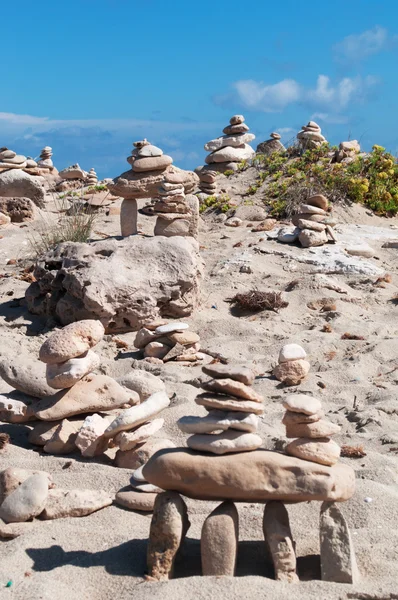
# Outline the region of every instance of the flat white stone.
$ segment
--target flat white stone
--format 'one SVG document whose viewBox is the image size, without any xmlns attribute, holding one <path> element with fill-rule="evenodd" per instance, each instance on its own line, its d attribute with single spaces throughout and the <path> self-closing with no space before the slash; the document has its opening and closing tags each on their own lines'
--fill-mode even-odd
<svg viewBox="0 0 398 600">
<path fill-rule="evenodd" d="M 307 415 L 312 415 L 320 413 L 322 406 L 321 402 L 317 399 L 311 396 L 304 394 L 289 394 L 283 399 L 282 403 L 285 409 L 290 410 L 288 411 L 303 413 Z"/>
<path fill-rule="evenodd" d="M 167 392 L 160 391 L 152 395 L 144 402 L 122 412 L 107 428 L 104 433 L 104 437 L 111 438 L 121 431 L 128 431 L 147 421 L 152 417 L 156 415 L 169 405 L 170 401 L 166 393 Z"/>
<path fill-rule="evenodd" d="M 181 322 L 174 322 L 163 325 L 162 325 L 156 328 L 155 333 L 156 334 L 166 334 L 176 332 L 181 332 L 189 328 L 189 325 L 185 323 Z"/>
<path fill-rule="evenodd" d="M 303 348 L 297 344 L 293 343 L 284 345 L 280 351 L 279 356 L 278 362 L 281 363 L 295 360 L 304 359 L 306 358 L 307 354 Z"/>
<path fill-rule="evenodd" d="M 230 429 L 234 429 L 251 433 L 257 431 L 258 425 L 258 417 L 250 413 L 228 412 L 213 410 L 206 417 L 187 416 L 180 418 L 177 424 L 179 428 L 182 432 L 191 434 L 196 433 L 211 433 L 220 430 L 224 431 Z"/>
</svg>

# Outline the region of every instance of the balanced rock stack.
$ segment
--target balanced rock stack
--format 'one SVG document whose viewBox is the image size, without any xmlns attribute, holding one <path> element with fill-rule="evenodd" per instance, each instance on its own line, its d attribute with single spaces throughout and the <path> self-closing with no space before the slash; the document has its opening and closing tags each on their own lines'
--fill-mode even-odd
<svg viewBox="0 0 398 600">
<path fill-rule="evenodd" d="M 307 355 L 304 349 L 298 344 L 293 343 L 283 346 L 279 354 L 278 365 L 273 369 L 273 374 L 278 380 L 287 385 L 299 385 L 305 378 L 308 374 L 310 369 L 310 363 L 306 359 Z"/>
<path fill-rule="evenodd" d="M 321 133 L 321 128 L 317 123 L 313 121 L 309 121 L 307 125 L 302 127 L 302 129 L 298 132 L 297 137 L 300 146 L 303 151 L 317 148 L 327 141 L 325 137 Z"/>
<path fill-rule="evenodd" d="M 87 183 L 88 186 L 94 186 L 98 183 L 98 179 L 97 174 L 94 168 L 91 168 L 88 174 Z"/>
<path fill-rule="evenodd" d="M 173 322 L 167 323 L 162 321 L 148 323 L 138 331 L 134 343 L 136 348 L 144 350 L 144 356 L 152 362 L 162 361 L 166 362 L 173 360 L 191 362 L 195 362 L 203 359 L 203 355 L 200 351 L 200 336 L 194 332 L 188 331 L 189 325 L 182 322 Z"/>
<path fill-rule="evenodd" d="M 334 435 L 338 434 L 341 427 L 323 418 L 322 406 L 320 401 L 314 397 L 303 394 L 290 394 L 283 401 L 283 405 L 286 410 L 282 422 L 286 426 L 286 438 L 298 438 L 286 445 L 285 450 L 287 454 L 305 460 L 328 466 L 332 466 L 337 463 L 340 455 L 340 446 L 329 438 Z"/>
<path fill-rule="evenodd" d="M 37 165 L 42 169 L 48 169 L 52 171 L 54 168 L 53 162 L 51 157 L 53 156 L 52 148 L 48 146 L 47 146 L 42 149 Z"/>
<path fill-rule="evenodd" d="M 215 364 L 202 367 L 204 372 L 213 378 L 201 386 L 207 392 L 198 396 L 195 401 L 198 405 L 202 406 L 208 411 L 208 415 L 204 417 L 189 416 L 183 417 L 177 423 L 182 432 L 192 434 L 187 440 L 188 447 L 197 451 L 219 454 L 246 452 L 258 449 L 262 444 L 262 439 L 256 432 L 258 428 L 258 415 L 263 413 L 263 397 L 251 388 L 255 375 L 252 370 L 246 367 Z"/>
<path fill-rule="evenodd" d="M 208 196 L 213 196 L 217 194 L 218 187 L 216 180 L 217 176 L 217 172 L 212 170 L 201 170 L 199 174 L 200 183 L 199 184 L 200 192 Z"/>
<path fill-rule="evenodd" d="M 340 143 L 338 149 L 335 153 L 335 162 L 340 163 L 348 164 L 354 161 L 356 157 L 361 151 L 359 142 L 356 140 L 352 140 L 350 141 L 345 141 Z"/>
<path fill-rule="evenodd" d="M 58 182 L 56 186 L 56 190 L 60 192 L 65 191 L 76 189 L 81 187 L 86 184 L 87 176 L 87 172 L 82 169 L 78 163 L 76 163 L 60 171 L 59 174 L 61 181 Z"/>
<path fill-rule="evenodd" d="M 183 176 L 178 173 L 166 173 L 160 186 L 153 207 L 153 211 L 157 216 L 154 234 L 168 237 L 175 236 L 186 236 L 197 237 L 198 233 L 199 211 L 199 202 L 196 196 L 185 196 L 184 180 Z"/>
<path fill-rule="evenodd" d="M 298 240 L 304 248 L 323 245 L 331 241 L 335 243 L 336 237 L 332 228 L 336 223 L 330 212 L 328 212 L 329 204 L 328 200 L 323 194 L 317 194 L 307 199 L 305 204 L 301 204 L 299 208 L 299 213 L 293 217 L 292 222 L 297 228 Z"/>
<path fill-rule="evenodd" d="M 199 172 L 203 170 L 215 170 L 221 172 L 229 170 L 238 170 L 238 164 L 245 160 L 250 160 L 255 154 L 255 150 L 248 144 L 255 139 L 255 135 L 249 132 L 249 128 L 246 123 L 243 115 L 234 115 L 230 120 L 230 124 L 223 129 L 224 135 L 218 138 L 212 140 L 205 144 L 204 149 L 211 152 L 206 158 L 205 161 L 209 167 L 204 166 L 198 170 Z"/>
<path fill-rule="evenodd" d="M 265 155 L 266 156 L 270 155 L 276 152 L 284 152 L 286 149 L 280 141 L 281 135 L 275 131 L 270 134 L 270 139 L 260 143 L 256 149 L 256 153 Z"/>
<path fill-rule="evenodd" d="M 37 164 L 34 160 L 30 159 L 23 155 L 17 155 L 17 153 L 3 146 L 0 150 L 0 170 L 13 169 L 19 169 L 32 168 L 37 166 Z"/>
</svg>

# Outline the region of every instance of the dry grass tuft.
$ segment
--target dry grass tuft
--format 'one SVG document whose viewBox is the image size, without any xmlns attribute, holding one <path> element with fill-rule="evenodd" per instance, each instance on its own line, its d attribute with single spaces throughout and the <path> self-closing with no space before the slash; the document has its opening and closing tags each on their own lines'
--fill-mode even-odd
<svg viewBox="0 0 398 600">
<path fill-rule="evenodd" d="M 341 339 L 350 340 L 355 340 L 362 341 L 366 339 L 364 336 L 361 336 L 356 334 L 352 334 L 348 332 L 345 332 L 341 337 Z"/>
<path fill-rule="evenodd" d="M 253 312 L 258 312 L 266 310 L 270 310 L 278 313 L 280 309 L 284 308 L 288 306 L 288 302 L 283 299 L 281 292 L 251 290 L 251 291 L 235 295 L 235 296 L 227 301 L 244 311 Z"/>
<path fill-rule="evenodd" d="M 341 448 L 341 456 L 343 457 L 354 458 L 361 458 L 365 456 L 366 456 L 366 452 L 364 451 L 363 446 L 357 446 L 343 445 Z"/>
<path fill-rule="evenodd" d="M 0 433 L 0 451 L 4 450 L 8 443 L 10 443 L 10 437 L 8 434 L 4 433 Z"/>
</svg>

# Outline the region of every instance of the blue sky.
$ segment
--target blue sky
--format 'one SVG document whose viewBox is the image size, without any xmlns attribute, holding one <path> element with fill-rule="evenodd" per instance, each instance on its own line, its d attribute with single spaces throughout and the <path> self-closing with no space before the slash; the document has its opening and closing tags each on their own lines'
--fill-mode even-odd
<svg viewBox="0 0 398 600">
<path fill-rule="evenodd" d="M 193 168 L 204 162 L 204 142 L 219 135 L 233 113 L 243 113 L 256 138 L 255 144 L 266 139 L 271 131 L 279 130 L 287 143 L 310 117 L 318 122 L 328 140 L 335 144 L 345 139 L 359 139 L 365 150 L 378 142 L 396 154 L 398 150 L 398 5 L 397 1 L 337 0 L 330 2 L 285 0 L 279 3 L 230 1 L 130 0 L 44 0 L 38 1 L 2 2 L 0 27 L 3 59 L 0 81 L 0 146 L 7 146 L 21 153 L 36 157 L 45 144 L 53 147 L 55 164 L 59 169 L 78 161 L 85 170 L 94 166 L 101 177 L 118 175 L 129 168 L 126 160 L 134 140 L 146 137 L 174 157 L 176 164 L 184 168 Z"/>
</svg>

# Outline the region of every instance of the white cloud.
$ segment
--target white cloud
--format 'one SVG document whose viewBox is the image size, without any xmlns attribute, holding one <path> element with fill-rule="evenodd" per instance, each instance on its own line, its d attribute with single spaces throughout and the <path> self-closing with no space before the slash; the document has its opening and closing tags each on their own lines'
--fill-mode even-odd
<svg viewBox="0 0 398 600">
<path fill-rule="evenodd" d="M 268 85 L 261 82 L 257 82 L 253 80 L 241 80 L 234 83 L 233 86 L 240 100 L 247 108 L 258 109 L 264 112 L 278 112 L 284 109 L 288 105 L 297 101 L 300 97 L 300 86 L 294 79 L 286 79 L 274 84 Z"/>
<path fill-rule="evenodd" d="M 345 77 L 333 85 L 330 78 L 324 75 L 319 75 L 314 89 L 308 90 L 305 94 L 305 100 L 316 108 L 325 107 L 334 112 L 339 112 L 345 109 L 352 103 L 363 101 L 366 97 L 370 89 L 377 83 L 377 79 L 371 76 L 363 77 L 357 76 L 352 78 Z"/>
<path fill-rule="evenodd" d="M 376 25 L 373 29 L 367 30 L 359 34 L 353 34 L 346 37 L 340 42 L 334 45 L 333 49 L 335 54 L 335 58 L 341 62 L 358 62 L 374 54 L 376 54 L 384 50 L 389 46 L 390 38 L 387 29 Z"/>
<path fill-rule="evenodd" d="M 339 125 L 348 123 L 349 119 L 346 116 L 320 112 L 316 112 L 311 115 L 310 120 L 319 121 L 330 124 Z"/>
</svg>

